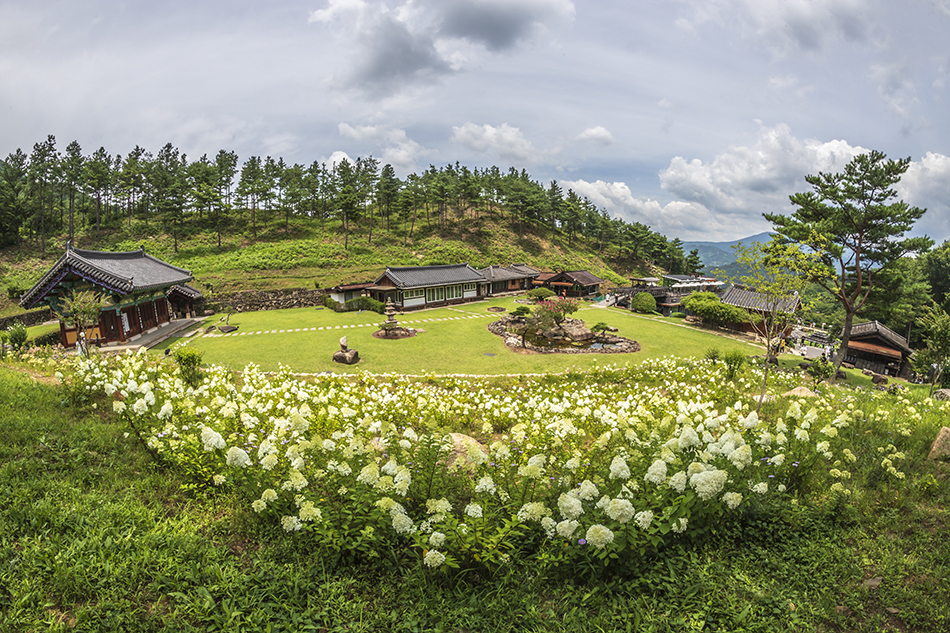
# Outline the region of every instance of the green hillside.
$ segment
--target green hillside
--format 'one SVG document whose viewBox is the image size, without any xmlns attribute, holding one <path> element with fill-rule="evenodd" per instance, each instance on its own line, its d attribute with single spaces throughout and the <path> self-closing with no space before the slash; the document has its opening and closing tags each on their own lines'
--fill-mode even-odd
<svg viewBox="0 0 950 633">
<path fill-rule="evenodd" d="M 483 218 L 478 224 L 462 231 L 440 232 L 435 225 L 417 227 L 410 240 L 405 231 L 375 228 L 370 239 L 369 230 L 353 230 L 345 237 L 337 223 L 326 222 L 324 227 L 306 220 L 293 220 L 287 225 L 259 231 L 257 239 L 243 233 L 222 237 L 220 248 L 214 231 L 196 231 L 176 244 L 172 236 L 159 231 L 147 232 L 143 223 L 102 233 L 98 241 L 88 231 L 77 238 L 75 247 L 96 250 L 134 250 L 144 245 L 148 253 L 193 272 L 198 286 L 212 285 L 216 294 L 252 289 L 307 287 L 324 287 L 372 280 L 388 265 L 421 265 L 466 262 L 477 268 L 493 264 L 527 263 L 544 270 L 587 269 L 616 285 L 628 284 L 626 277 L 654 270 L 647 261 L 621 257 L 615 245 L 588 244 L 578 237 L 571 244 L 564 239 L 552 244 L 549 236 L 532 226 L 525 227 L 521 237 L 497 218 Z M 0 317 L 21 312 L 12 296 L 32 286 L 49 266 L 62 254 L 66 239 L 62 236 L 49 240 L 45 257 L 30 243 L 0 250 L 0 286 L 10 289 L 0 296 Z"/>
</svg>

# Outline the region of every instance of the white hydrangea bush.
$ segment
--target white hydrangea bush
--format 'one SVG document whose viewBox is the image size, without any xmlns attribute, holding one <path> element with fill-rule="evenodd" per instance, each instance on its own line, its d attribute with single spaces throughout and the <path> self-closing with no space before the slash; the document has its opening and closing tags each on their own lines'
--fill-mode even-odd
<svg viewBox="0 0 950 633">
<path fill-rule="evenodd" d="M 318 376 L 303 381 L 286 370 L 267 375 L 251 364 L 237 378 L 224 368 L 211 366 L 197 388 L 186 387 L 174 365 L 133 354 L 77 361 L 73 379 L 90 391 L 105 395 L 153 454 L 207 485 L 234 485 L 247 495 L 249 510 L 294 534 L 311 534 L 323 543 L 341 543 L 346 535 L 369 548 L 402 540 L 418 548 L 420 561 L 431 568 L 471 561 L 493 566 L 531 542 L 567 558 L 590 553 L 605 559 L 619 552 L 642 552 L 684 532 L 700 531 L 726 512 L 738 511 L 752 499 L 791 495 L 801 484 L 806 470 L 846 493 L 853 456 L 846 442 L 854 412 L 826 398 L 792 401 L 782 416 L 761 420 L 745 397 L 724 402 L 724 393 L 757 393 L 757 376 L 725 392 L 720 368 L 710 361 L 654 360 L 633 368 L 603 368 L 565 380 L 526 376 L 493 385 L 464 376 L 427 380 L 392 375 Z M 482 440 L 458 447 L 444 429 L 463 431 Z M 893 449 L 884 456 L 889 469 L 900 458 Z"/>
</svg>

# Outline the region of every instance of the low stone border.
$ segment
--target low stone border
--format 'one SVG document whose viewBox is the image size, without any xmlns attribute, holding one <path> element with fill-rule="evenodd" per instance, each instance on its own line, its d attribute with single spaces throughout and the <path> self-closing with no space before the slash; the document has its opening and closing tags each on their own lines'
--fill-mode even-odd
<svg viewBox="0 0 950 633">
<path fill-rule="evenodd" d="M 501 337 L 509 349 L 527 349 L 535 353 L 548 354 L 621 354 L 638 352 L 642 349 L 638 342 L 618 336 L 610 336 L 608 344 L 615 344 L 617 347 L 608 347 L 596 349 L 588 348 L 544 348 L 536 346 L 526 341 L 523 347 L 521 337 L 507 331 L 507 327 L 504 321 L 495 321 L 486 326 L 490 332 Z"/>
</svg>

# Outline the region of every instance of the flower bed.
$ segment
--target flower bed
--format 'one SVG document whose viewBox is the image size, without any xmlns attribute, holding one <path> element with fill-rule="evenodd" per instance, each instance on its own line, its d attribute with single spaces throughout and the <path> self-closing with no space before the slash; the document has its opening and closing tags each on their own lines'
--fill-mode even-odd
<svg viewBox="0 0 950 633">
<path fill-rule="evenodd" d="M 705 533 L 725 515 L 749 503 L 788 504 L 813 491 L 847 496 L 850 466 L 856 459 L 846 434 L 853 420 L 866 414 L 830 399 L 794 400 L 760 418 L 749 406 L 756 375 L 727 383 L 720 363 L 666 359 L 630 368 L 609 367 L 583 374 L 513 378 L 493 386 L 459 377 L 417 380 L 398 376 L 321 376 L 304 383 L 286 371 L 270 376 L 249 365 L 238 383 L 224 367 L 210 367 L 199 384 L 190 388 L 171 364 L 133 355 L 78 360 L 68 384 L 74 395 L 112 398 L 112 406 L 154 456 L 182 470 L 199 486 L 232 486 L 245 497 L 249 511 L 325 551 L 368 558 L 413 553 L 426 566 L 495 568 L 515 556 L 531 556 L 552 565 L 609 564 L 659 550 L 675 539 Z M 465 431 L 483 441 L 487 451 L 472 442 L 464 462 L 449 466 L 453 445 L 447 430 Z M 904 399 L 895 410 L 896 444 L 921 415 Z M 892 444 L 879 457 L 887 474 L 899 481 L 902 452 Z"/>
</svg>

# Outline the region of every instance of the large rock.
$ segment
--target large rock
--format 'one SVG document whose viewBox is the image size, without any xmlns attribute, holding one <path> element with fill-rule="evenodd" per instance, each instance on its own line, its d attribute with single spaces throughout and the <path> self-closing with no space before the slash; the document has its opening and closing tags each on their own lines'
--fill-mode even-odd
<svg viewBox="0 0 950 633">
<path fill-rule="evenodd" d="M 872 383 L 876 385 L 888 385 L 888 377 L 878 374 L 872 374 Z"/>
<path fill-rule="evenodd" d="M 931 448 L 928 458 L 932 460 L 942 459 L 946 459 L 950 458 L 950 427 L 942 427 L 935 440 Z"/>
<path fill-rule="evenodd" d="M 582 321 L 573 320 L 567 319 L 559 327 L 555 327 L 541 334 L 545 338 L 552 340 L 570 340 L 579 342 L 588 340 L 594 337 L 594 333 L 587 328 Z"/>
<path fill-rule="evenodd" d="M 359 360 L 359 356 L 357 350 L 352 350 L 342 351 L 342 350 L 334 353 L 332 360 L 339 363 L 349 365 L 356 364 Z"/>
<path fill-rule="evenodd" d="M 945 401 L 950 400 L 950 389 L 940 389 L 935 391 L 933 395 L 934 399 Z"/>
<path fill-rule="evenodd" d="M 799 386 L 783 394 L 782 393 L 783 397 L 817 397 L 817 394 L 813 392 L 807 388 L 803 386 Z"/>
</svg>

